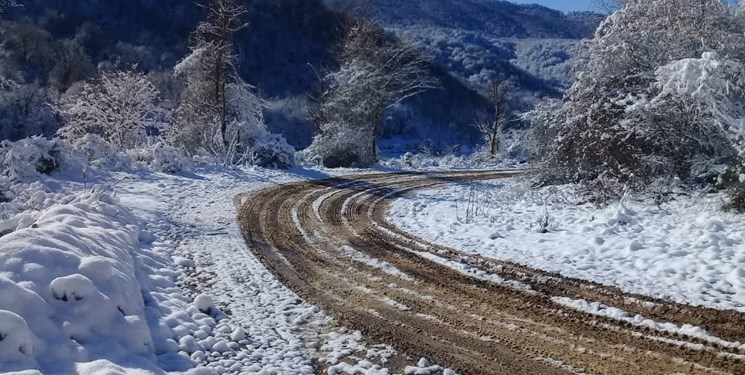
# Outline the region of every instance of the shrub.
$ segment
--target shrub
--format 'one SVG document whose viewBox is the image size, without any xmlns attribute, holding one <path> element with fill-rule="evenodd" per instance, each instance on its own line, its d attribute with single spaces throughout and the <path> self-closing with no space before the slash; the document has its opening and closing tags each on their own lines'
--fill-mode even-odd
<svg viewBox="0 0 745 375">
<path fill-rule="evenodd" d="M 74 141 L 73 145 L 73 149 L 76 153 L 86 157 L 90 161 L 94 161 L 109 157 L 116 154 L 116 148 L 111 144 L 98 135 L 89 133 Z"/>
<path fill-rule="evenodd" d="M 271 168 L 286 169 L 292 167 L 296 164 L 295 155 L 295 149 L 289 145 L 283 136 L 276 134 L 267 132 L 256 140 L 254 145 L 250 150 L 251 164 L 263 167 Z"/>
<path fill-rule="evenodd" d="M 43 174 L 48 175 L 72 163 L 73 159 L 72 149 L 71 145 L 67 142 L 58 138 L 50 139 L 38 136 L 20 140 L 16 142 L 3 141 L 0 145 L 0 174 L 16 181 L 22 181 L 38 176 L 38 174 Z"/>
<path fill-rule="evenodd" d="M 146 165 L 154 171 L 172 174 L 179 173 L 189 167 L 190 162 L 179 149 L 159 142 L 152 145 L 143 147 L 130 151 L 129 155 L 136 161 Z"/>
</svg>

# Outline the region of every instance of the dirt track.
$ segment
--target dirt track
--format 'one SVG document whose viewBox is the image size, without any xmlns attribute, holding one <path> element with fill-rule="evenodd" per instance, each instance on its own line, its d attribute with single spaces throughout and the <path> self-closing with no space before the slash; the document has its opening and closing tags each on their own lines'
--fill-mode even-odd
<svg viewBox="0 0 745 375">
<path fill-rule="evenodd" d="M 729 347 L 692 337 L 636 326 L 617 320 L 581 312 L 553 302 L 552 296 L 600 302 L 656 321 L 697 326 L 724 340 L 745 342 L 745 314 L 686 306 L 624 293 L 617 289 L 557 275 L 510 263 L 483 259 L 431 244 L 398 230 L 385 221 L 385 210 L 390 200 L 413 189 L 427 188 L 460 180 L 480 180 L 509 177 L 508 173 L 491 172 L 441 174 L 379 174 L 284 185 L 242 197 L 239 220 L 249 246 L 282 281 L 304 298 L 320 307 L 348 327 L 360 330 L 370 338 L 393 346 L 402 353 L 415 357 L 424 356 L 461 374 L 553 374 L 576 373 L 621 374 L 667 374 L 684 373 L 745 374 L 745 346 Z M 447 260 L 500 277 L 503 281 L 470 276 L 440 264 Z M 389 273 L 362 260 L 359 253 L 396 267 Z"/>
</svg>

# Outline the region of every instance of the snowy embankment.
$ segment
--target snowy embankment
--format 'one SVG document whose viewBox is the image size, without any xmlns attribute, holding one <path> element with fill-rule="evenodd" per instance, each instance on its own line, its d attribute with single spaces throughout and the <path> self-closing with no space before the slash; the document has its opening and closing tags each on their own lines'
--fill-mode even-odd
<svg viewBox="0 0 745 375">
<path fill-rule="evenodd" d="M 29 374 L 162 374 L 166 373 L 217 374 L 315 374 L 314 360 L 328 368 L 328 373 L 390 374 L 384 363 L 395 352 L 387 346 L 368 346 L 360 334 L 335 327 L 329 317 L 285 287 L 249 252 L 236 221 L 234 199 L 237 195 L 281 183 L 327 177 L 326 172 L 298 169 L 287 171 L 201 167 L 175 175 L 159 173 L 125 155 L 105 155 L 90 164 L 65 146 L 41 139 L 32 139 L 1 149 L 0 198 L 0 372 L 19 371 Z M 51 176 L 38 172 L 42 161 L 54 161 Z"/>
<path fill-rule="evenodd" d="M 136 219 L 120 207 L 109 193 L 97 191 L 93 193 L 78 195 L 71 203 L 54 205 L 34 216 L 23 216 L 12 233 L 3 237 L 0 246 L 0 335 L 0 369 L 5 371 L 37 368 L 52 372 L 73 372 L 70 361 L 83 362 L 104 358 L 118 362 L 124 362 L 148 368 L 147 359 L 154 359 L 155 344 L 146 321 L 140 281 L 136 276 L 137 266 L 133 255 L 137 253 L 144 234 Z"/>
<path fill-rule="evenodd" d="M 394 201 L 388 214 L 388 220 L 402 229 L 432 242 L 487 257 L 514 262 L 576 278 L 617 286 L 626 291 L 692 304 L 745 311 L 745 221 L 742 216 L 721 211 L 722 197 L 709 194 L 677 195 L 669 202 L 658 204 L 651 200 L 627 198 L 622 202 L 603 208 L 579 202 L 571 186 L 530 189 L 525 181 L 514 179 L 494 182 L 447 186 L 434 190 L 413 193 Z"/>
<path fill-rule="evenodd" d="M 3 142 L 0 147 L 0 371 L 23 371 L 30 373 L 92 374 L 190 372 L 196 363 L 182 353 L 179 338 L 203 327 L 230 329 L 225 314 L 207 304 L 194 304 L 177 285 L 178 273 L 169 255 L 159 250 L 156 237 L 148 229 L 148 223 L 135 215 L 118 198 L 115 187 L 126 178 L 139 179 L 157 177 L 133 156 L 93 153 L 100 159 L 89 163 L 87 156 L 94 156 L 77 147 L 90 145 L 89 138 L 74 146 L 63 141 L 32 138 L 13 143 Z M 97 166 L 113 164 L 130 172 L 118 174 Z M 150 152 L 159 156 L 157 147 Z M 226 336 L 216 333 L 212 337 Z"/>
</svg>

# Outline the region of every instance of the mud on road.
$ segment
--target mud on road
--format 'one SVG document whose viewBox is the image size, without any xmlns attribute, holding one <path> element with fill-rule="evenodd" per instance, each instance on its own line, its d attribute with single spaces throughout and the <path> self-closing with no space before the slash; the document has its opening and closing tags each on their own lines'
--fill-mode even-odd
<svg viewBox="0 0 745 375">
<path fill-rule="evenodd" d="M 745 347 L 669 332 L 579 311 L 555 302 L 557 297 L 599 302 L 659 322 L 697 326 L 728 342 L 745 342 L 745 314 L 684 305 L 626 293 L 614 288 L 545 272 L 516 264 L 486 259 L 432 244 L 397 229 L 385 221 L 385 211 L 390 200 L 415 189 L 432 188 L 443 184 L 511 177 L 510 172 L 450 172 L 434 174 L 421 173 L 368 175 L 283 185 L 242 197 L 240 202 L 239 221 L 250 248 L 279 279 L 305 299 L 323 309 L 347 327 L 362 331 L 370 339 L 391 345 L 404 355 L 428 358 L 461 374 L 555 374 L 578 373 L 609 374 L 745 374 Z"/>
</svg>

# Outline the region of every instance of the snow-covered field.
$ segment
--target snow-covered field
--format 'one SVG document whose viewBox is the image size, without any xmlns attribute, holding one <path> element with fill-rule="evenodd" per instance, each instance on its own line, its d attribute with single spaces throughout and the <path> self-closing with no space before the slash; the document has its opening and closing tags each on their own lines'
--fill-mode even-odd
<svg viewBox="0 0 745 375">
<path fill-rule="evenodd" d="M 384 360 L 395 352 L 390 347 L 367 344 L 361 334 L 338 327 L 320 310 L 304 302 L 272 276 L 247 248 L 236 222 L 235 196 L 280 183 L 331 176 L 324 171 L 297 169 L 282 171 L 205 167 L 175 175 L 152 172 L 142 167 L 119 173 L 88 167 L 71 169 L 48 176 L 32 176 L 38 182 L 14 185 L 12 200 L 1 205 L 0 228 L 0 372 L 22 371 L 29 374 L 156 374 L 160 373 L 221 374 L 314 374 L 314 360 L 330 368 L 329 373 L 390 374 Z"/>
<path fill-rule="evenodd" d="M 526 181 L 512 180 L 447 186 L 405 196 L 393 203 L 387 219 L 404 230 L 436 243 L 492 258 L 511 261 L 569 276 L 617 286 L 627 291 L 694 304 L 745 311 L 745 220 L 739 215 L 721 212 L 722 198 L 716 195 L 675 196 L 673 200 L 659 205 L 650 200 L 627 198 L 622 202 L 603 208 L 580 202 L 571 186 L 545 188 L 536 191 L 529 189 Z"/>
</svg>

